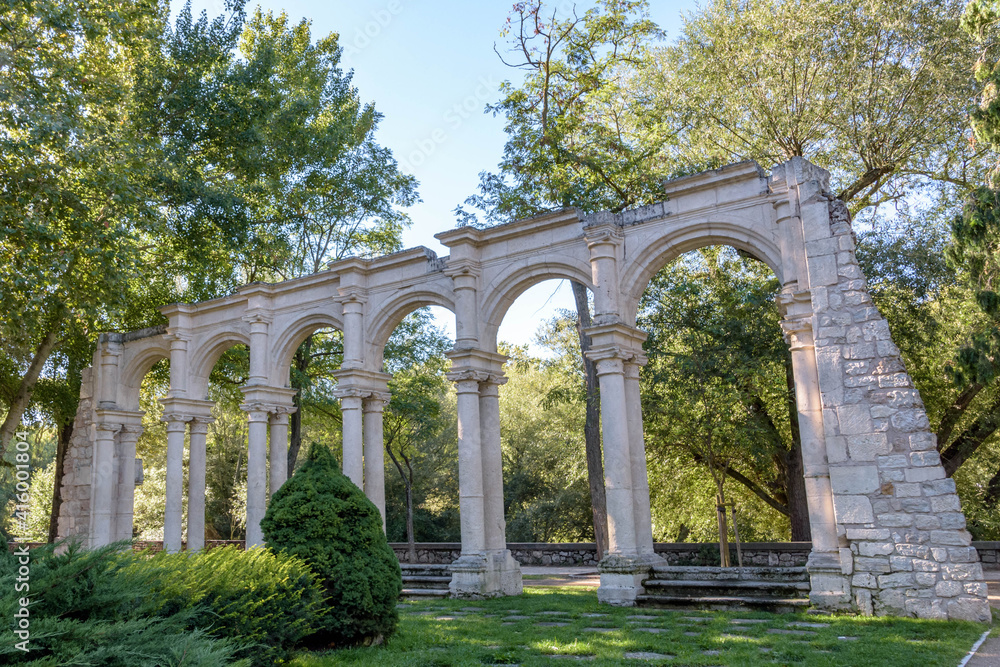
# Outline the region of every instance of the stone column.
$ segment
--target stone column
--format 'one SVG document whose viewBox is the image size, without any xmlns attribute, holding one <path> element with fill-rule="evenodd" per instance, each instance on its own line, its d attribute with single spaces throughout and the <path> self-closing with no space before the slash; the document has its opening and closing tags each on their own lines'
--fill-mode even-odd
<svg viewBox="0 0 1000 667">
<path fill-rule="evenodd" d="M 482 452 L 484 507 L 485 544 L 487 555 L 486 591 L 501 595 L 519 595 L 523 590 L 523 586 L 520 567 L 507 548 L 505 529 L 504 502 L 499 395 L 499 386 L 507 382 L 507 378 L 500 373 L 491 373 L 480 385 L 479 399 L 481 448 Z"/>
<path fill-rule="evenodd" d="M 382 518 L 383 530 L 385 532 L 385 491 L 384 468 L 383 413 L 383 409 L 389 398 L 388 393 L 374 392 L 368 397 L 363 400 L 364 469 L 364 491 L 367 498 L 378 508 Z"/>
<path fill-rule="evenodd" d="M 336 391 L 335 395 L 340 398 L 342 418 L 342 465 L 343 473 L 359 488 L 363 488 L 363 397 L 367 393 L 357 388 L 348 387 Z"/>
<path fill-rule="evenodd" d="M 472 349 L 478 346 L 479 335 L 478 284 L 479 268 L 477 262 L 468 259 L 451 261 L 445 271 L 446 275 L 452 278 L 455 301 L 456 331 L 455 349 Z"/>
<path fill-rule="evenodd" d="M 98 547 L 110 544 L 113 540 L 113 505 L 116 480 L 113 475 L 114 467 L 115 434 L 121 429 L 121 424 L 103 422 L 99 421 L 96 426 L 96 434 L 94 451 L 92 523 L 93 527 L 91 542 L 91 546 Z"/>
<path fill-rule="evenodd" d="M 657 563 L 662 562 L 661 558 L 655 555 L 652 531 L 647 465 L 645 451 L 639 375 L 641 367 L 649 360 L 638 351 L 624 365 L 625 399 L 627 414 L 631 468 L 632 488 L 636 543 L 638 552 L 642 558 Z"/>
<path fill-rule="evenodd" d="M 842 609 L 849 599 L 849 586 L 842 563 L 828 462 L 819 383 L 813 335 L 810 318 L 801 317 L 782 321 L 782 327 L 790 346 L 794 379 L 803 464 L 803 470 L 812 541 L 812 549 L 807 564 L 811 582 L 810 600 L 819 608 Z"/>
<path fill-rule="evenodd" d="M 187 551 L 199 551 L 204 548 L 205 540 L 206 467 L 206 443 L 209 424 L 214 420 L 208 417 L 196 417 L 191 421 L 190 428 L 188 485 L 188 530 Z"/>
<path fill-rule="evenodd" d="M 628 421 L 629 408 L 626 396 L 624 369 L 624 358 L 630 358 L 630 354 L 619 349 L 595 349 L 588 354 L 595 363 L 601 394 L 601 412 L 605 477 L 609 532 L 609 555 L 633 557 L 638 553 L 637 547 L 632 480 L 632 467 L 630 437 Z"/>
<path fill-rule="evenodd" d="M 480 384 L 479 404 L 483 478 L 485 543 L 487 550 L 506 550 L 501 439 L 500 429 L 499 386 L 507 382 L 507 378 L 501 375 L 491 375 Z"/>
<path fill-rule="evenodd" d="M 287 466 L 288 454 L 288 439 L 289 413 L 295 409 L 278 408 L 277 412 L 271 414 L 269 419 L 270 429 L 269 453 L 270 459 L 269 500 L 287 480 L 288 474 Z"/>
<path fill-rule="evenodd" d="M 457 391 L 460 515 L 463 555 L 483 555 L 486 549 L 485 538 L 482 446 L 480 430 L 479 383 L 486 374 L 472 369 L 449 373 L 448 378 L 455 382 Z"/>
<path fill-rule="evenodd" d="M 595 323 L 620 322 L 619 307 L 618 251 L 623 241 L 621 229 L 614 220 L 612 213 L 597 213 L 593 220 L 586 225 L 584 231 L 589 250 L 594 288 Z M 608 216 L 607 220 L 599 220 L 603 216 Z"/>
<path fill-rule="evenodd" d="M 182 547 L 183 478 L 183 452 L 188 416 L 176 414 L 164 414 L 162 419 L 167 422 L 167 449 L 164 530 L 163 535 L 163 549 L 169 553 L 178 553 Z"/>
<path fill-rule="evenodd" d="M 118 469 L 118 485 L 117 506 L 113 541 L 131 540 L 133 535 L 134 498 L 136 472 L 135 468 L 136 456 L 136 444 L 143 431 L 142 427 L 138 425 L 124 427 L 119 435 L 121 458 Z"/>
<path fill-rule="evenodd" d="M 247 497 L 246 504 L 246 549 L 256 546 L 263 546 L 264 541 L 260 526 L 266 510 L 266 482 L 267 436 L 269 415 L 267 406 L 255 404 L 245 405 L 240 407 L 248 413 Z"/>
</svg>

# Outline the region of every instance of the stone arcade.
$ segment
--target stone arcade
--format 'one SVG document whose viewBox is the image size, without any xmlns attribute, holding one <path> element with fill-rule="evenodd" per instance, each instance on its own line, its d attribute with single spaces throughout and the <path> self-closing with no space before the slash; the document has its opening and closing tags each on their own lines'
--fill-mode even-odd
<svg viewBox="0 0 1000 667">
<path fill-rule="evenodd" d="M 74 437 L 68 452 L 58 533 L 94 547 L 131 536 L 137 436 L 140 432 L 139 385 L 155 361 L 170 360 L 170 392 L 162 401 L 168 435 L 164 547 L 173 552 L 182 548 L 183 443 L 189 433 L 188 549 L 204 547 L 205 441 L 213 403 L 207 399 L 208 375 L 223 350 L 242 343 L 250 348 L 250 376 L 244 391 L 248 425 L 247 546 L 262 544 L 260 526 L 268 495 L 285 482 L 288 413 L 293 410 L 288 366 L 301 340 L 321 327 L 335 327 L 344 333 L 344 362 L 336 375 L 343 416 L 343 470 L 384 513 L 382 418 L 389 376 L 381 372 L 383 348 L 392 330 L 409 312 L 426 305 L 444 306 L 455 313 L 457 334 L 449 377 L 457 386 L 462 555 L 452 564 L 451 594 L 470 597 L 518 594 L 522 576 L 505 543 L 498 396 L 504 358 L 496 352 L 498 327 L 509 306 L 525 290 L 543 279 L 571 279 L 587 285 L 595 299 L 592 351 L 600 382 L 610 548 L 601 565 L 600 601 L 618 605 L 632 605 L 658 556 L 653 551 L 639 388 L 645 333 L 634 327 L 639 300 L 651 276 L 679 255 L 706 245 L 728 244 L 767 262 L 783 285 L 777 304 L 792 355 L 812 540 L 808 566 L 812 604 L 819 609 L 988 621 L 986 587 L 952 480 L 945 476 L 923 406 L 858 267 L 848 212 L 828 191 L 828 173 L 797 157 L 766 174 L 754 163 L 743 163 L 667 182 L 663 202 L 618 214 L 563 211 L 487 229 L 457 228 L 436 236 L 452 253 L 440 259 L 423 247 L 369 260 L 351 258 L 332 264 L 327 271 L 277 284 L 250 284 L 232 295 L 200 303 L 164 306 L 168 327 L 101 336 L 92 367 L 86 372 Z"/>
</svg>

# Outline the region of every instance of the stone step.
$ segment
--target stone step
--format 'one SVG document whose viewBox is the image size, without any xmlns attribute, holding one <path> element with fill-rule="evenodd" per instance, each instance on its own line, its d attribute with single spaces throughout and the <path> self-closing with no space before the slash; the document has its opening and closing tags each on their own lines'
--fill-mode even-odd
<svg viewBox="0 0 1000 667">
<path fill-rule="evenodd" d="M 402 578 L 403 583 L 411 588 L 447 588 L 451 578 L 450 576 L 418 575 L 404 575 Z"/>
<path fill-rule="evenodd" d="M 761 598 L 807 598 L 810 590 L 809 582 L 789 581 L 707 580 L 649 579 L 642 584 L 648 593 L 696 598 L 707 596 L 729 596 L 738 597 L 750 595 Z"/>
<path fill-rule="evenodd" d="M 445 598 L 449 596 L 450 592 L 448 588 L 403 588 L 400 595 L 400 599 L 417 599 L 440 598 Z"/>
<path fill-rule="evenodd" d="M 401 563 L 400 566 L 404 574 L 408 572 L 446 572 L 450 573 L 450 564 L 415 564 Z"/>
<path fill-rule="evenodd" d="M 709 580 L 713 581 L 726 580 L 771 581 L 794 581 L 809 582 L 809 577 L 805 567 L 733 567 L 727 568 L 707 566 L 654 566 L 653 571 L 653 578 L 660 580 Z"/>
<path fill-rule="evenodd" d="M 744 596 L 706 596 L 692 597 L 679 595 L 645 594 L 637 597 L 636 601 L 637 607 L 660 608 L 679 610 L 748 611 L 763 611 L 775 613 L 791 613 L 804 611 L 810 604 L 809 599 Z"/>
</svg>

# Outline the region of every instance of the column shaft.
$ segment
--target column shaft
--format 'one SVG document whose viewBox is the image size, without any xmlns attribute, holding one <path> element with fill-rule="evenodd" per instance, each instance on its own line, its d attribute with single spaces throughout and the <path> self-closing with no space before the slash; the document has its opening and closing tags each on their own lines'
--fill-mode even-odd
<svg viewBox="0 0 1000 667">
<path fill-rule="evenodd" d="M 460 516 L 462 539 L 462 555 L 485 553 L 484 507 L 483 486 L 483 467 L 480 432 L 479 395 L 479 379 L 477 375 L 462 373 L 456 382 L 457 390 L 459 468 Z"/>
<path fill-rule="evenodd" d="M 803 467 L 813 549 L 817 552 L 837 552 L 839 547 L 822 418 L 822 410 L 819 392 L 818 372 L 811 328 L 804 328 L 791 333 L 791 350 L 802 452 Z"/>
<path fill-rule="evenodd" d="M 186 421 L 177 418 L 165 417 L 167 421 L 167 449 L 165 503 L 165 509 L 163 539 L 163 549 L 169 553 L 176 553 L 180 551 L 182 546 L 183 479 L 183 455 L 186 426 Z"/>
<path fill-rule="evenodd" d="M 620 358 L 613 357 L 596 360 L 601 394 L 601 408 L 606 496 L 609 530 L 609 554 L 637 555 L 633 493 L 631 451 L 627 418 L 628 410 L 626 402 L 623 364 Z"/>
<path fill-rule="evenodd" d="M 115 436 L 118 426 L 110 424 L 98 424 L 96 433 L 94 459 L 95 468 L 93 472 L 93 525 L 92 546 L 97 547 L 109 544 L 113 541 L 113 504 L 115 484 L 113 463 L 115 442 Z"/>
<path fill-rule="evenodd" d="M 188 491 L 188 530 L 187 551 L 199 551 L 204 548 L 205 540 L 206 466 L 206 445 L 208 426 L 208 420 L 201 418 L 192 421 L 190 429 Z"/>
<path fill-rule="evenodd" d="M 269 498 L 271 498 L 285 482 L 288 476 L 287 464 L 288 458 L 288 424 L 289 418 L 286 412 L 270 415 L 270 434 L 269 451 L 270 461 Z"/>
<path fill-rule="evenodd" d="M 624 379 L 629 439 L 629 447 L 631 466 L 631 474 L 636 543 L 640 554 L 654 555 L 647 466 L 644 443 L 644 436 L 639 377 L 640 365 L 645 363 L 645 359 L 639 356 L 636 360 L 626 362 Z"/>
<path fill-rule="evenodd" d="M 268 412 L 252 408 L 248 413 L 247 496 L 246 505 L 246 548 L 264 545 L 264 540 L 260 525 L 266 511 L 266 475 Z"/>
<path fill-rule="evenodd" d="M 363 427 L 362 398 L 357 395 L 343 395 L 341 399 L 342 427 L 342 462 L 343 472 L 358 488 L 363 488 Z"/>
<path fill-rule="evenodd" d="M 123 429 L 119 437 L 121 444 L 121 459 L 119 463 L 117 505 L 114 532 L 114 541 L 132 539 L 133 532 L 135 473 L 136 443 L 142 432 L 142 427 L 130 427 Z"/>
<path fill-rule="evenodd" d="M 483 478 L 485 546 L 488 551 L 501 551 L 506 549 L 502 459 L 498 386 L 507 379 L 493 377 L 480 384 L 480 397 L 479 401 Z"/>
<path fill-rule="evenodd" d="M 385 530 L 385 493 L 384 462 L 383 419 L 384 396 L 374 396 L 363 400 L 364 472 L 364 491 L 366 496 L 378 509 L 382 517 L 383 531 Z"/>
</svg>

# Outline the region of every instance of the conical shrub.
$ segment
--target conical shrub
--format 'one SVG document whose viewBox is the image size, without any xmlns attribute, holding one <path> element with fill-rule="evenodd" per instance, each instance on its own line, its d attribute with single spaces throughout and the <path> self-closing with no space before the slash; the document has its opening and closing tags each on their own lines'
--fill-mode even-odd
<svg viewBox="0 0 1000 667">
<path fill-rule="evenodd" d="M 306 461 L 273 497 L 261 525 L 265 539 L 269 548 L 296 556 L 304 560 L 323 581 L 330 607 L 326 626 L 316 636 L 317 643 L 341 646 L 374 643 L 387 638 L 395 631 L 398 621 L 396 606 L 402 587 L 400 566 L 384 535 L 379 511 L 341 471 L 329 449 L 313 442 Z"/>
</svg>

